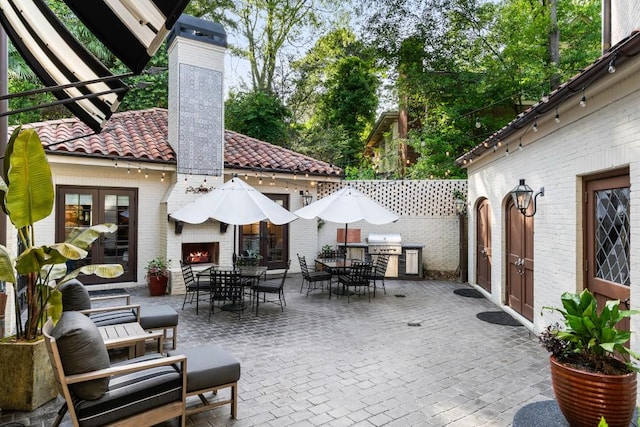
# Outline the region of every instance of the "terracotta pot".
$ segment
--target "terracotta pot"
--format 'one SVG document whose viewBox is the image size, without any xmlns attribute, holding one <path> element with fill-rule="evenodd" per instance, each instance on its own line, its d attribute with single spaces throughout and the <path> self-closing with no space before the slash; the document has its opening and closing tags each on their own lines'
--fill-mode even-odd
<svg viewBox="0 0 640 427">
<path fill-rule="evenodd" d="M 161 296 L 166 294 L 167 285 L 168 281 L 168 276 L 149 276 L 148 279 L 148 285 L 149 291 L 151 296 Z"/>
<path fill-rule="evenodd" d="M 597 426 L 602 416 L 604 416 L 609 427 L 628 427 L 634 414 L 636 402 L 636 393 L 637 383 L 636 372 L 623 375 L 608 375 L 583 371 L 559 363 L 552 355 L 550 361 L 552 383 L 557 402 L 564 416 L 572 427 L 590 427 Z"/>
</svg>

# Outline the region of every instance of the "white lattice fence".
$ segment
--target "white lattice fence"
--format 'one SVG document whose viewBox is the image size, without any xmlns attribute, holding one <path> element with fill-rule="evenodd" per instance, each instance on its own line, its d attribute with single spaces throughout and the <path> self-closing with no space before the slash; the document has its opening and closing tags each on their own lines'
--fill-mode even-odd
<svg viewBox="0 0 640 427">
<path fill-rule="evenodd" d="M 453 194 L 456 189 L 467 194 L 467 180 L 424 181 L 412 180 L 403 181 L 347 181 L 336 183 L 323 183 L 319 185 L 317 197 L 320 199 L 348 185 L 355 188 L 389 209 L 400 215 L 400 219 L 395 223 L 383 225 L 372 225 L 362 221 L 348 225 L 350 229 L 357 228 L 361 230 L 361 239 L 367 237 L 369 233 L 400 233 L 404 243 L 415 243 L 423 245 L 423 261 L 425 269 L 433 271 L 454 272 L 459 266 L 460 246 L 459 219 L 456 213 Z M 319 231 L 318 240 L 318 251 L 324 244 L 337 245 L 337 228 L 344 228 L 344 224 L 337 224 L 326 222 Z"/>
<path fill-rule="evenodd" d="M 369 181 L 344 181 L 336 183 L 323 183 L 318 188 L 318 200 L 346 186 L 350 186 L 362 192 L 374 200 L 401 216 L 450 216 L 456 214 L 453 193 L 456 189 L 467 194 L 467 180 L 401 180 L 389 181 L 371 180 Z"/>
</svg>

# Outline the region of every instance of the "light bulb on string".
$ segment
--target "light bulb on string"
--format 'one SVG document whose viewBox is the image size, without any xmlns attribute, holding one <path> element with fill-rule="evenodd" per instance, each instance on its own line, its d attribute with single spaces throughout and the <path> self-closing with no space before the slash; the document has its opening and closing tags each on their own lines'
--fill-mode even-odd
<svg viewBox="0 0 640 427">
<path fill-rule="evenodd" d="M 560 118 L 558 110 L 558 109 L 556 106 L 555 113 L 555 117 L 554 119 L 556 123 L 560 123 Z"/>
<path fill-rule="evenodd" d="M 482 125 L 479 119 L 480 118 L 476 118 L 475 127 L 479 129 Z"/>
<path fill-rule="evenodd" d="M 118 162 L 116 159 L 115 162 L 114 167 L 117 168 L 118 168 Z"/>
<path fill-rule="evenodd" d="M 543 103 L 547 103 L 549 102 L 549 98 L 547 94 L 543 93 L 542 97 L 541 99 Z"/>
<path fill-rule="evenodd" d="M 506 156 L 510 155 L 509 154 L 509 145 L 507 144 L 505 155 Z"/>
<path fill-rule="evenodd" d="M 616 69 L 615 64 L 615 59 L 613 59 L 609 62 L 608 69 L 608 73 L 612 74 L 615 73 Z"/>
<path fill-rule="evenodd" d="M 140 166 L 138 166 L 138 173 L 141 173 L 142 171 Z"/>
<path fill-rule="evenodd" d="M 582 107 L 586 107 L 586 97 L 584 89 L 582 91 L 582 97 L 580 101 L 580 106 Z"/>
<path fill-rule="evenodd" d="M 536 118 L 535 120 L 532 127 L 533 132 L 537 132 L 538 131 L 538 127 L 537 120 Z"/>
<path fill-rule="evenodd" d="M 144 174 L 145 178 L 148 178 L 149 174 L 148 176 L 148 172 L 145 168 L 145 176 Z"/>
</svg>

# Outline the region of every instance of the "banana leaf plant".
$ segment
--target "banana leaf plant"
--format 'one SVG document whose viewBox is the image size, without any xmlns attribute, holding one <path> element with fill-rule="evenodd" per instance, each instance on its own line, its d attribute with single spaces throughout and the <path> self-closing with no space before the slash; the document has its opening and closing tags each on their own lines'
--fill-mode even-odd
<svg viewBox="0 0 640 427">
<path fill-rule="evenodd" d="M 16 257 L 4 246 L 0 244 L 0 281 L 16 284 L 18 275 L 26 276 L 26 302 L 27 316 L 24 326 L 16 297 L 14 302 L 15 306 L 17 332 L 16 340 L 34 340 L 40 335 L 42 326 L 48 314 L 56 321 L 62 313 L 62 299 L 57 287 L 81 274 L 94 274 L 106 278 L 115 278 L 123 273 L 123 267 L 119 264 L 85 265 L 68 273 L 66 266 L 67 261 L 81 260 L 87 257 L 90 246 L 103 233 L 114 233 L 118 227 L 114 224 L 103 224 L 74 229 L 64 242 L 47 245 L 37 245 L 34 227 L 35 223 L 51 215 L 54 202 L 54 191 L 51 170 L 42 144 L 35 130 L 23 130 L 17 127 L 12 134 L 5 152 L 4 163 L 4 173 L 0 182 L 0 203 L 1 207 L 17 230 L 21 251 Z"/>
</svg>

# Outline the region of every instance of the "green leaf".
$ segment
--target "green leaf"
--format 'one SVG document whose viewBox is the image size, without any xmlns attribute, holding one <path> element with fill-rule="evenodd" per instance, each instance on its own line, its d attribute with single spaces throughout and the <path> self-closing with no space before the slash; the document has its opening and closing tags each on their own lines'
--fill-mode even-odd
<svg viewBox="0 0 640 427">
<path fill-rule="evenodd" d="M 9 251 L 4 245 L 0 245 L 0 281 L 12 283 L 16 283 L 16 274 L 13 265 L 13 260 Z"/>
<path fill-rule="evenodd" d="M 70 280 L 76 278 L 80 274 L 90 275 L 94 274 L 99 277 L 104 278 L 115 278 L 123 274 L 124 272 L 123 266 L 119 264 L 96 264 L 94 265 L 86 265 L 74 270 L 68 274 L 62 279 L 58 282 L 58 286 Z"/>
<path fill-rule="evenodd" d="M 70 232 L 65 241 L 65 242 L 76 246 L 79 248 L 87 250 L 96 239 L 99 238 L 102 233 L 113 233 L 117 231 L 118 227 L 116 224 L 97 224 L 99 225 L 94 225 L 88 228 L 75 228 Z"/>
<path fill-rule="evenodd" d="M 9 188 L 6 194 L 6 209 L 10 219 L 16 228 L 21 228 L 33 225 L 34 223 L 47 217 L 51 214 L 54 201 L 54 194 L 51 171 L 43 146 L 35 130 L 25 130 L 20 132 L 11 145 L 7 183 Z"/>
</svg>

